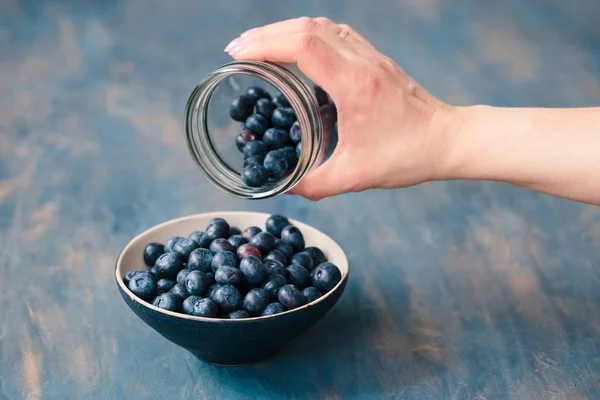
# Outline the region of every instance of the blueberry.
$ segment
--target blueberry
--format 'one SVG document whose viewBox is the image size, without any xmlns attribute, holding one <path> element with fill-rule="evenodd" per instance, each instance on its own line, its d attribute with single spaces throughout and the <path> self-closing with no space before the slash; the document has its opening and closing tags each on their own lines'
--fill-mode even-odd
<svg viewBox="0 0 600 400">
<path fill-rule="evenodd" d="M 128 286 L 129 290 L 133 292 L 137 296 L 146 301 L 150 301 L 154 298 L 156 294 L 157 284 L 155 280 L 147 273 L 139 273 L 134 276 L 130 279 Z"/>
<path fill-rule="evenodd" d="M 143 258 L 145 264 L 150 267 L 154 266 L 156 261 L 160 255 L 164 254 L 164 245 L 157 243 L 152 242 L 148 244 L 144 249 Z"/>
<path fill-rule="evenodd" d="M 246 128 L 259 137 L 262 137 L 263 133 L 269 128 L 271 124 L 267 118 L 260 114 L 252 114 L 246 119 L 245 124 Z"/>
<path fill-rule="evenodd" d="M 230 228 L 229 237 L 237 235 L 241 235 L 241 230 L 237 227 L 233 226 L 231 227 Z"/>
<path fill-rule="evenodd" d="M 170 238 L 169 238 L 164 247 L 164 252 L 171 252 L 173 251 L 173 247 L 175 244 L 177 242 L 182 239 L 184 238 L 180 236 L 174 236 Z"/>
<path fill-rule="evenodd" d="M 277 150 L 274 150 L 285 157 L 288 164 L 288 170 L 293 170 L 296 166 L 298 162 L 298 157 L 297 157 L 295 148 L 290 146 L 288 146 Z"/>
<path fill-rule="evenodd" d="M 215 290 L 213 295 L 213 299 L 224 313 L 227 313 L 236 310 L 240 307 L 242 300 L 241 294 L 237 288 L 231 285 L 224 285 L 219 287 Z"/>
<path fill-rule="evenodd" d="M 130 281 L 133 277 L 139 273 L 143 272 L 138 270 L 133 270 L 133 271 L 126 272 L 128 273 L 124 276 L 123 280 L 126 286 L 128 286 Z"/>
<path fill-rule="evenodd" d="M 227 318 L 230 319 L 241 319 L 250 318 L 250 315 L 244 310 L 237 310 L 227 314 Z"/>
<path fill-rule="evenodd" d="M 282 215 L 274 214 L 269 217 L 265 223 L 267 232 L 271 233 L 274 237 L 279 238 L 281 237 L 281 231 L 290 224 L 288 218 Z"/>
<path fill-rule="evenodd" d="M 146 272 L 156 281 L 159 281 L 157 280 L 161 279 L 161 274 L 159 266 L 155 265 L 148 271 L 143 271 Z"/>
<path fill-rule="evenodd" d="M 237 250 L 237 256 L 240 260 L 245 258 L 249 256 L 255 256 L 259 258 L 260 259 L 262 259 L 262 256 L 259 250 L 254 246 L 250 244 L 242 244 Z"/>
<path fill-rule="evenodd" d="M 190 271 L 190 269 L 186 268 L 185 268 L 178 272 L 176 279 L 176 283 L 185 283 L 186 278 Z"/>
<path fill-rule="evenodd" d="M 209 282 L 209 286 L 215 284 L 215 274 L 212 272 L 207 272 L 209 273 L 205 273 L 205 276 L 208 282 Z"/>
<path fill-rule="evenodd" d="M 263 165 L 264 159 L 264 157 L 262 156 L 249 156 L 251 157 L 244 158 L 243 165 L 243 167 L 246 167 L 253 164 L 262 165 Z"/>
<path fill-rule="evenodd" d="M 301 135 L 301 131 L 299 121 L 295 121 L 291 127 L 289 131 L 289 136 L 293 143 L 296 144 L 300 143 L 302 138 Z"/>
<path fill-rule="evenodd" d="M 268 149 L 265 143 L 261 141 L 258 140 L 246 143 L 243 148 L 243 153 L 245 159 L 252 156 L 264 157 L 266 154 Z"/>
<path fill-rule="evenodd" d="M 214 302 L 214 293 L 220 286 L 220 285 L 216 283 L 209 286 L 209 287 L 206 292 L 205 297 L 212 299 Z"/>
<path fill-rule="evenodd" d="M 278 302 L 274 302 L 267 305 L 261 314 L 261 316 L 268 316 L 278 314 L 286 311 L 286 309 L 282 304 Z"/>
<path fill-rule="evenodd" d="M 288 243 L 287 242 L 280 239 L 275 240 L 275 250 L 279 251 L 285 255 L 287 259 L 291 258 L 294 253 L 293 247 Z"/>
<path fill-rule="evenodd" d="M 232 235 L 228 240 L 235 249 L 237 250 L 237 248 L 243 244 L 247 243 L 247 241 L 240 235 Z"/>
<path fill-rule="evenodd" d="M 323 294 L 328 292 L 334 288 L 341 280 L 341 273 L 337 266 L 332 263 L 326 262 L 319 265 L 313 270 L 311 275 L 312 281 L 312 285 L 321 291 Z"/>
<path fill-rule="evenodd" d="M 204 233 L 203 233 L 199 239 L 197 241 L 198 244 L 200 249 L 201 248 L 208 249 L 213 240 L 213 238 L 208 235 Z M 214 234 L 214 233 L 215 232 L 211 233 Z"/>
<path fill-rule="evenodd" d="M 283 178 L 288 170 L 288 164 L 286 159 L 284 155 L 280 153 L 275 151 L 270 151 L 266 156 L 264 160 L 263 165 L 267 172 L 269 177 L 276 180 Z"/>
<path fill-rule="evenodd" d="M 182 301 L 180 298 L 172 293 L 163 293 L 155 298 L 152 304 L 155 306 L 166 310 L 178 312 L 181 309 Z"/>
<path fill-rule="evenodd" d="M 302 289 L 309 285 L 311 279 L 310 272 L 305 268 L 296 264 L 292 264 L 287 267 L 288 277 L 289 282 L 301 289 Z"/>
<path fill-rule="evenodd" d="M 296 116 L 293 109 L 290 107 L 277 107 L 273 112 L 271 117 L 271 121 L 274 126 L 282 129 L 289 130 L 293 124 L 296 120 Z"/>
<path fill-rule="evenodd" d="M 265 261 L 270 260 L 276 261 L 282 264 L 282 265 L 286 265 L 288 264 L 288 260 L 286 256 L 281 252 L 278 250 L 271 250 L 264 258 Z"/>
<path fill-rule="evenodd" d="M 262 254 L 266 254 L 270 251 L 275 248 L 275 237 L 271 234 L 267 232 L 261 232 L 256 235 L 252 237 L 252 238 L 249 242 L 249 244 L 257 248 Z"/>
<path fill-rule="evenodd" d="M 223 285 L 231 285 L 239 288 L 244 285 L 244 275 L 240 269 L 232 267 L 226 266 L 221 266 L 215 273 L 215 279 L 218 284 Z"/>
<path fill-rule="evenodd" d="M 300 159 L 302 151 L 302 142 L 299 142 L 296 147 L 296 150 L 295 148 L 297 158 Z"/>
<path fill-rule="evenodd" d="M 324 124 L 326 127 L 330 127 L 334 125 L 337 120 L 337 112 L 333 106 L 329 104 L 327 104 L 320 107 L 320 114 Z"/>
<path fill-rule="evenodd" d="M 184 314 L 193 315 L 194 315 L 194 305 L 196 302 L 201 300 L 201 297 L 192 295 L 188 297 L 182 302 L 182 306 L 181 309 Z"/>
<path fill-rule="evenodd" d="M 230 252 L 234 252 L 235 250 L 234 246 L 227 240 L 229 239 L 218 238 L 220 239 L 215 239 L 211 244 L 209 248 L 214 253 L 223 252 L 225 251 Z"/>
<path fill-rule="evenodd" d="M 209 318 L 213 318 L 217 316 L 219 309 L 217 304 L 212 300 L 208 298 L 196 298 L 192 303 L 192 314 L 190 315 Z"/>
<path fill-rule="evenodd" d="M 311 246 L 310 247 L 306 247 L 303 251 L 307 253 L 312 257 L 313 261 L 313 266 L 316 266 L 327 261 L 327 259 L 325 255 L 322 250 L 317 247 Z"/>
<path fill-rule="evenodd" d="M 289 310 L 297 308 L 302 306 L 306 303 L 306 299 L 296 286 L 287 284 L 279 289 L 278 294 L 278 298 L 279 302 L 285 306 Z"/>
<path fill-rule="evenodd" d="M 187 267 L 190 270 L 199 270 L 206 273 L 212 271 L 211 265 L 214 255 L 212 251 L 202 248 L 200 248 L 193 251 L 190 255 L 188 260 Z"/>
<path fill-rule="evenodd" d="M 260 315 L 264 309 L 270 302 L 271 295 L 267 290 L 260 288 L 256 288 L 249 291 L 244 298 L 242 308 L 250 314 L 250 315 L 255 316 Z"/>
<path fill-rule="evenodd" d="M 248 241 L 252 239 L 255 235 L 263 231 L 262 230 L 262 229 L 256 226 L 250 226 L 244 230 L 242 234 L 243 238 L 247 240 Z"/>
<path fill-rule="evenodd" d="M 268 173 L 264 166 L 257 164 L 252 164 L 243 168 L 241 178 L 244 184 L 250 187 L 260 187 L 264 185 L 268 182 Z"/>
<path fill-rule="evenodd" d="M 184 260 L 187 260 L 191 252 L 199 247 L 198 243 L 191 239 L 185 238 L 180 240 L 173 245 L 173 251 L 178 254 L 182 256 Z"/>
<path fill-rule="evenodd" d="M 290 104 L 286 98 L 283 94 L 278 94 L 273 97 L 272 101 L 276 107 L 290 107 Z"/>
<path fill-rule="evenodd" d="M 265 267 L 262 262 L 258 257 L 254 256 L 250 256 L 241 260 L 239 268 L 249 284 L 254 285 L 254 286 L 260 284 L 264 278 L 266 274 Z"/>
<path fill-rule="evenodd" d="M 216 239 L 223 238 L 225 239 L 229 237 L 230 226 L 225 220 L 221 219 L 216 219 L 211 221 L 205 231 L 203 236 L 205 236 L 213 241 Z"/>
<path fill-rule="evenodd" d="M 265 132 L 262 140 L 269 149 L 273 150 L 282 148 L 287 146 L 291 146 L 293 143 L 287 131 L 280 129 L 274 128 L 270 128 Z"/>
<path fill-rule="evenodd" d="M 201 231 L 193 231 L 189 236 L 189 238 L 195 241 L 200 244 L 201 239 L 203 235 L 203 232 Z"/>
<path fill-rule="evenodd" d="M 183 269 L 184 261 L 183 257 L 179 254 L 175 253 L 165 253 L 158 258 L 156 262 L 161 278 L 164 278 L 174 280 L 176 277 L 178 272 Z"/>
<path fill-rule="evenodd" d="M 230 116 L 233 120 L 242 122 L 246 120 L 251 114 L 256 101 L 256 97 L 249 95 L 241 95 L 233 100 L 230 106 L 229 112 Z"/>
<path fill-rule="evenodd" d="M 312 257 L 307 253 L 305 252 L 299 252 L 292 256 L 292 257 L 290 261 L 292 264 L 296 264 L 301 266 L 305 268 L 309 272 L 313 270 L 314 266 Z"/>
<path fill-rule="evenodd" d="M 312 302 L 316 300 L 322 296 L 321 292 L 315 287 L 314 286 L 310 286 L 303 289 L 302 293 L 306 300 L 307 304 Z"/>
<path fill-rule="evenodd" d="M 268 99 L 259 99 L 256 104 L 255 107 L 255 113 L 259 114 L 263 116 L 267 119 L 270 120 L 274 109 L 275 107 L 273 103 Z"/>
<path fill-rule="evenodd" d="M 271 275 L 275 274 L 280 275 L 284 277 L 287 277 L 287 270 L 284 264 L 276 260 L 269 259 L 264 261 L 264 265 L 266 269 L 266 273 L 267 275 Z"/>
<path fill-rule="evenodd" d="M 182 299 L 183 300 L 187 298 L 190 294 L 187 290 L 186 285 L 183 283 L 177 283 L 170 291 L 170 293 L 172 293 L 176 295 Z"/>
<path fill-rule="evenodd" d="M 160 294 L 165 293 L 171 290 L 172 288 L 176 283 L 175 281 L 166 279 L 159 279 L 157 283 L 157 294 Z"/>
<path fill-rule="evenodd" d="M 236 137 L 235 142 L 236 146 L 241 153 L 246 143 L 257 140 L 257 137 L 249 130 L 244 130 L 237 136 Z"/>
<path fill-rule="evenodd" d="M 319 86 L 318 85 L 314 85 L 314 92 L 318 105 L 321 106 L 325 105 L 329 103 L 329 97 L 327 93 Z"/>
<path fill-rule="evenodd" d="M 254 86 L 256 87 L 251 87 L 247 89 L 246 94 L 252 96 L 257 99 L 266 99 L 270 101 L 271 99 L 271 95 L 264 89 L 260 87 Z"/>
<path fill-rule="evenodd" d="M 305 246 L 304 239 L 302 234 L 298 228 L 292 225 L 289 225 L 283 229 L 281 233 L 281 239 L 285 241 L 293 247 L 295 253 L 303 250 Z"/>
<path fill-rule="evenodd" d="M 198 270 L 194 270 L 189 273 L 186 278 L 185 285 L 188 292 L 192 295 L 204 296 L 210 284 L 208 277 L 206 277 L 204 273 Z"/>
<path fill-rule="evenodd" d="M 262 288 L 268 291 L 273 299 L 277 299 L 277 293 L 280 288 L 288 283 L 285 277 L 281 275 L 275 274 L 271 274 L 273 275 L 268 275 L 265 279 L 262 284 Z"/>
<path fill-rule="evenodd" d="M 238 267 L 238 260 L 236 256 L 233 252 L 226 251 L 220 252 L 215 255 L 212 260 L 211 267 L 212 271 L 216 273 L 219 268 L 225 266 L 236 268 Z"/>
</svg>

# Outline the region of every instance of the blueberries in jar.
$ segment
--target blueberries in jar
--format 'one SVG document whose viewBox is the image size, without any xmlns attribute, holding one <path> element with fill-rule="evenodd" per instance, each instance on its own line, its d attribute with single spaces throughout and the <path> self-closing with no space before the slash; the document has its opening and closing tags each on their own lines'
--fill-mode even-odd
<svg viewBox="0 0 600 400">
<path fill-rule="evenodd" d="M 176 312 L 181 309 L 182 301 L 180 298 L 172 293 L 163 293 L 155 298 L 152 304 L 157 307 L 167 310 Z"/>
<path fill-rule="evenodd" d="M 311 278 L 310 272 L 305 268 L 296 264 L 292 264 L 287 267 L 287 272 L 288 281 L 299 288 L 302 289 L 309 285 Z"/>
<path fill-rule="evenodd" d="M 221 267 L 226 266 L 236 268 L 238 267 L 238 260 L 236 256 L 233 252 L 223 251 L 224 252 L 219 252 L 215 254 L 212 260 L 211 265 L 212 271 L 215 272 Z"/>
<path fill-rule="evenodd" d="M 243 165 L 243 167 L 246 167 L 253 164 L 259 165 L 263 165 L 264 159 L 266 157 L 260 156 L 249 156 L 251 157 L 244 158 Z"/>
<path fill-rule="evenodd" d="M 229 239 L 220 238 L 219 239 L 215 239 L 211 244 L 209 248 L 213 253 L 223 252 L 227 251 L 228 252 L 234 252 L 235 250 L 234 246 L 227 240 Z"/>
<path fill-rule="evenodd" d="M 272 234 L 275 238 L 280 238 L 282 230 L 290 224 L 289 219 L 282 215 L 276 214 L 272 214 L 267 220 L 265 224 L 266 226 L 266 231 Z"/>
<path fill-rule="evenodd" d="M 309 272 L 313 270 L 313 260 L 311 256 L 307 253 L 305 252 L 299 252 L 293 255 L 290 261 L 292 264 L 296 264 L 301 266 L 305 268 Z"/>
<path fill-rule="evenodd" d="M 311 277 L 312 281 L 312 285 L 318 289 L 324 294 L 331 290 L 340 282 L 341 278 L 341 273 L 337 266 L 330 262 L 326 262 L 317 266 L 312 272 Z"/>
<path fill-rule="evenodd" d="M 242 152 L 245 145 L 250 142 L 257 140 L 257 137 L 249 130 L 244 130 L 237 136 L 236 137 L 235 142 L 236 146 L 240 152 Z"/>
<path fill-rule="evenodd" d="M 316 288 L 314 286 L 310 286 L 303 289 L 302 293 L 306 300 L 307 304 L 312 302 L 316 300 L 322 296 L 321 292 Z"/>
<path fill-rule="evenodd" d="M 148 267 L 152 267 L 155 263 L 158 258 L 164 253 L 164 245 L 157 243 L 148 243 L 144 250 L 143 257 L 144 262 Z"/>
<path fill-rule="evenodd" d="M 296 147 L 295 150 L 297 158 L 300 159 L 302 151 L 302 142 L 299 142 Z"/>
<path fill-rule="evenodd" d="M 295 121 L 297 122 L 294 122 L 290 129 L 289 134 L 290 139 L 291 139 L 294 144 L 297 144 L 301 142 L 301 131 L 299 123 L 299 121 Z"/>
<path fill-rule="evenodd" d="M 334 125 L 337 120 L 337 113 L 334 107 L 333 107 L 329 104 L 327 104 L 320 107 L 320 113 L 323 121 L 325 125 L 330 127 Z"/>
<path fill-rule="evenodd" d="M 175 253 L 165 253 L 158 258 L 155 264 L 159 271 L 160 277 L 170 279 L 172 280 L 176 278 L 178 272 L 183 269 L 184 261 L 183 257 L 179 254 Z"/>
<path fill-rule="evenodd" d="M 329 97 L 327 93 L 319 86 L 318 85 L 314 85 L 314 93 L 317 100 L 318 105 L 321 106 L 325 105 L 329 103 Z"/>
<path fill-rule="evenodd" d="M 278 292 L 278 300 L 285 308 L 289 310 L 297 308 L 302 306 L 306 303 L 306 299 L 296 286 L 289 284 L 280 288 Z"/>
<path fill-rule="evenodd" d="M 278 95 L 273 96 L 272 100 L 273 104 L 277 107 L 290 107 L 290 104 L 286 98 L 286 97 L 279 93 Z"/>
<path fill-rule="evenodd" d="M 273 112 L 271 118 L 272 125 L 278 128 L 284 129 L 288 131 L 296 120 L 296 116 L 293 109 L 290 107 L 277 107 Z"/>
<path fill-rule="evenodd" d="M 260 251 L 254 246 L 250 244 L 242 244 L 237 250 L 237 256 L 240 260 L 249 256 L 255 256 L 259 258 L 259 259 L 263 259 Z"/>
<path fill-rule="evenodd" d="M 264 261 L 273 260 L 271 261 L 276 261 L 282 264 L 282 265 L 286 265 L 288 264 L 288 260 L 286 256 L 278 250 L 277 251 L 276 249 L 271 251 L 264 257 Z"/>
<path fill-rule="evenodd" d="M 157 286 L 156 282 L 149 274 L 139 273 L 134 276 L 130 279 L 128 286 L 129 290 L 139 297 L 144 300 L 149 301 L 155 297 Z"/>
<path fill-rule="evenodd" d="M 245 94 L 235 98 L 230 105 L 229 114 L 232 119 L 236 121 L 243 122 L 251 115 L 256 101 L 256 98 L 253 96 Z"/>
<path fill-rule="evenodd" d="M 242 305 L 243 309 L 253 316 L 259 316 L 269 303 L 270 303 L 271 299 L 270 293 L 264 289 L 260 288 L 256 288 L 249 291 L 244 298 Z"/>
<path fill-rule="evenodd" d="M 214 255 L 214 253 L 208 249 L 200 248 L 193 251 L 190 254 L 187 265 L 188 270 L 199 270 L 203 272 L 211 272 L 212 270 L 211 266 Z"/>
<path fill-rule="evenodd" d="M 262 282 L 266 274 L 265 267 L 262 262 L 258 257 L 254 256 L 250 256 L 241 260 L 240 265 L 240 270 L 244 276 L 247 282 L 251 285 L 257 285 Z"/>
<path fill-rule="evenodd" d="M 269 177 L 276 180 L 283 178 L 288 170 L 288 164 L 286 159 L 284 155 L 280 153 L 275 151 L 270 151 L 266 156 L 264 160 L 263 165 L 266 170 Z"/>
<path fill-rule="evenodd" d="M 246 119 L 245 124 L 246 128 L 252 132 L 255 135 L 260 138 L 264 133 L 271 125 L 268 119 L 263 116 L 264 115 L 258 114 L 252 114 Z M 273 115 L 274 115 L 277 110 L 273 111 Z"/>
<path fill-rule="evenodd" d="M 288 170 L 293 170 L 296 166 L 298 161 L 298 157 L 297 157 L 295 148 L 293 147 L 288 146 L 275 150 L 274 151 L 283 156 L 284 156 L 288 164 Z"/>
<path fill-rule="evenodd" d="M 291 146 L 293 143 L 287 131 L 281 129 L 275 128 L 270 128 L 265 132 L 262 140 L 265 144 L 270 150 L 274 150 L 282 148 L 287 146 Z"/>
<path fill-rule="evenodd" d="M 244 278 L 244 274 L 237 268 L 225 266 L 221 266 L 215 273 L 215 279 L 218 284 L 223 285 L 231 285 L 237 287 L 238 289 L 242 287 L 245 282 Z"/>
<path fill-rule="evenodd" d="M 268 181 L 268 172 L 263 165 L 256 164 L 252 164 L 243 168 L 241 176 L 243 183 L 250 187 L 256 188 L 265 185 Z"/>
<path fill-rule="evenodd" d="M 286 311 L 286 309 L 281 303 L 277 302 L 274 302 L 267 305 L 261 314 L 261 316 L 268 316 L 278 314 Z"/>
<path fill-rule="evenodd" d="M 263 231 L 253 236 L 249 243 L 258 249 L 262 254 L 266 254 L 275 247 L 275 237 L 268 232 Z"/>
<path fill-rule="evenodd" d="M 243 148 L 243 155 L 245 159 L 252 156 L 264 157 L 266 154 L 268 149 L 265 143 L 261 141 L 257 140 L 256 141 L 252 141 L 245 144 Z"/>
<path fill-rule="evenodd" d="M 245 240 L 249 241 L 257 234 L 263 231 L 262 230 L 262 229 L 256 226 L 250 226 L 243 231 L 242 235 Z"/>
<path fill-rule="evenodd" d="M 255 109 L 255 113 L 259 114 L 266 118 L 270 120 L 274 109 L 275 107 L 273 103 L 268 99 L 260 99 L 256 102 Z"/>
<path fill-rule="evenodd" d="M 224 313 L 226 313 L 237 310 L 240 307 L 242 300 L 241 294 L 237 288 L 231 285 L 224 285 L 219 287 L 214 291 L 213 298 L 215 302 Z"/>
<path fill-rule="evenodd" d="M 246 94 L 251 96 L 258 100 L 263 99 L 271 100 L 271 95 L 264 89 L 261 87 L 255 86 L 247 89 Z"/>
</svg>

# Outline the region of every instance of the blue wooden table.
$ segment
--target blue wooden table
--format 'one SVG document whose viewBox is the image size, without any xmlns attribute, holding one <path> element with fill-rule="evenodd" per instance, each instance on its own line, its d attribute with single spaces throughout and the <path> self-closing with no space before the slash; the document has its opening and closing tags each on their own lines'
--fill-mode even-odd
<svg viewBox="0 0 600 400">
<path fill-rule="evenodd" d="M 437 399 L 600 399 L 600 209 L 557 199 L 502 184 L 467 182 L 434 183 L 397 191 L 370 191 L 312 203 L 290 196 L 256 202 L 240 201 L 212 188 L 188 156 L 182 129 L 184 105 L 192 87 L 211 69 L 229 60 L 222 50 L 227 42 L 249 27 L 297 15 L 325 16 L 351 24 L 433 93 L 454 104 L 487 103 L 505 105 L 571 106 L 600 104 L 600 6 L 596 0 L 544 0 L 487 2 L 470 0 L 284 1 L 5 0 L 0 2 L 0 399 Z M 254 366 L 225 368 L 204 364 L 158 335 L 135 317 L 119 297 L 113 278 L 114 258 L 133 235 L 172 217 L 213 210 L 278 211 L 329 232 L 347 251 L 354 270 L 345 295 L 328 316 L 276 358 Z"/>
</svg>

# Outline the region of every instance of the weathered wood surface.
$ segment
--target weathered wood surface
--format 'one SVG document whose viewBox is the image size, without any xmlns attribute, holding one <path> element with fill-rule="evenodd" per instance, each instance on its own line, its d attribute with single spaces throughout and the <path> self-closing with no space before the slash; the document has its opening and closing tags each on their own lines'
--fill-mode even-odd
<svg viewBox="0 0 600 400">
<path fill-rule="evenodd" d="M 0 399 L 259 399 L 276 398 L 383 399 L 600 399 L 600 209 L 557 199 L 502 184 L 462 182 L 434 183 L 399 191 L 376 191 L 339 197 L 314 204 L 289 196 L 256 203 L 237 200 L 210 187 L 188 156 L 182 132 L 183 109 L 190 90 L 206 72 L 229 59 L 221 50 L 230 39 L 249 27 L 294 16 L 323 15 L 351 24 L 435 94 L 455 104 L 486 103 L 509 105 L 575 106 L 600 103 L 600 6 L 596 0 L 461 1 L 419 0 L 266 2 L 260 1 L 117 1 L 0 1 Z M 347 251 L 354 270 L 346 294 L 328 316 L 281 355 L 261 365 L 235 368 L 208 366 L 162 338 L 137 319 L 119 298 L 112 275 L 115 256 L 133 235 L 166 219 L 207 210 L 241 210 L 277 211 L 308 222 L 332 235 Z"/>
</svg>

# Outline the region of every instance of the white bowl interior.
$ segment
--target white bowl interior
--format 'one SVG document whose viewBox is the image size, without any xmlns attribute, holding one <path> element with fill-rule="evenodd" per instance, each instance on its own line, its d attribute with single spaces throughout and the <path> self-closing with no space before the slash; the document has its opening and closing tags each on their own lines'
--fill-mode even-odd
<svg viewBox="0 0 600 400">
<path fill-rule="evenodd" d="M 204 320 L 208 318 L 195 317 L 158 308 L 138 298 L 124 284 L 123 278 L 127 272 L 134 270 L 147 270 L 148 268 L 143 261 L 143 250 L 148 243 L 154 242 L 165 243 L 171 236 L 181 236 L 186 237 L 192 232 L 197 230 L 204 231 L 210 220 L 217 217 L 224 218 L 232 226 L 236 226 L 242 230 L 250 226 L 257 226 L 264 230 L 266 221 L 271 214 L 248 212 L 213 212 L 194 215 L 171 220 L 151 228 L 140 234 L 130 241 L 124 249 L 118 259 L 116 269 L 116 278 L 119 285 L 129 294 L 130 298 L 158 311 L 184 318 L 191 318 Z M 319 247 L 324 253 L 329 261 L 335 264 L 340 269 L 343 281 L 349 273 L 349 265 L 345 254 L 341 247 L 326 234 L 306 224 L 290 219 L 291 223 L 299 228 L 303 234 L 307 247 L 312 246 Z M 327 294 L 318 300 L 304 307 L 314 304 L 327 296 Z"/>
</svg>

